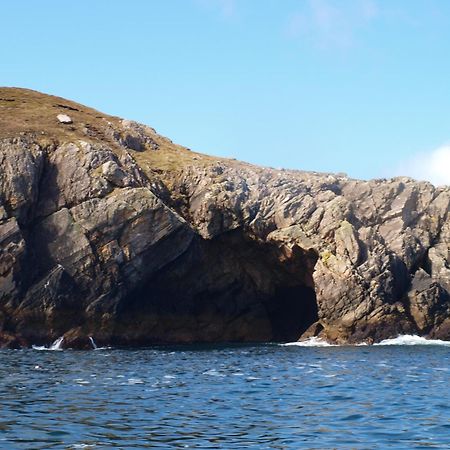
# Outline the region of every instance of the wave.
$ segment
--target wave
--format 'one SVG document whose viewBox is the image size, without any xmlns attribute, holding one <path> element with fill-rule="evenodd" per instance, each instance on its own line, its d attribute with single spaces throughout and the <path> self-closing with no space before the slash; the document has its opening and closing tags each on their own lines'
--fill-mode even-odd
<svg viewBox="0 0 450 450">
<path fill-rule="evenodd" d="M 320 338 L 316 337 L 311 337 L 303 341 L 286 343 L 280 345 L 285 346 L 290 346 L 309 347 L 335 347 L 339 345 L 335 344 L 331 344 L 324 340 Z"/>
<path fill-rule="evenodd" d="M 32 349 L 40 351 L 62 351 L 63 349 L 62 344 L 64 340 L 64 336 L 62 336 L 54 341 L 50 346 L 42 346 L 32 345 Z M 92 337 L 88 337 L 93 350 L 99 351 L 104 350 L 109 350 L 113 348 L 108 346 L 102 347 L 98 347 L 96 343 Z"/>
<path fill-rule="evenodd" d="M 89 335 L 89 340 L 92 346 L 92 349 L 95 350 L 109 350 L 113 347 L 106 346 L 102 347 L 98 347 L 96 343 L 92 337 L 90 336 Z"/>
<path fill-rule="evenodd" d="M 31 347 L 35 350 L 44 351 L 59 351 L 63 350 L 62 347 L 62 343 L 64 339 L 64 337 L 62 336 L 53 342 L 50 347 L 42 346 L 38 346 L 34 345 Z"/>
<path fill-rule="evenodd" d="M 400 335 L 395 338 L 386 339 L 372 345 L 377 346 L 414 346 L 425 345 L 450 346 L 450 341 L 446 341 L 437 339 L 429 339 L 415 335 Z M 341 345 L 335 344 L 331 344 L 321 338 L 315 337 L 311 337 L 303 341 L 280 344 L 282 346 L 314 347 L 328 347 L 371 346 L 365 342 L 354 344 L 345 344 Z"/>
<path fill-rule="evenodd" d="M 428 339 L 415 335 L 399 335 L 398 337 L 384 340 L 378 343 L 373 344 L 376 346 L 388 346 L 397 345 L 399 346 L 406 345 L 410 346 L 415 345 L 429 345 L 450 346 L 450 341 L 446 341 L 437 339 Z"/>
</svg>

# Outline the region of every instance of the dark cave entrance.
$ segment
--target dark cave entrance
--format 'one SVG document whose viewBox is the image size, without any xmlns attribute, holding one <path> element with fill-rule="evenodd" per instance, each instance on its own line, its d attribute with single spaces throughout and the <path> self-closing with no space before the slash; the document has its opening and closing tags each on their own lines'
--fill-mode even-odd
<svg viewBox="0 0 450 450">
<path fill-rule="evenodd" d="M 126 343 L 140 343 L 249 342 L 285 342 L 297 340 L 318 318 L 318 310 L 312 275 L 317 258 L 316 252 L 295 246 L 291 248 L 250 238 L 241 230 L 235 230 L 210 240 L 195 238 L 190 247 L 183 255 L 151 277 L 137 290 L 128 296 L 121 304 L 121 330 L 127 330 Z"/>
<path fill-rule="evenodd" d="M 297 340 L 309 327 L 318 320 L 318 310 L 315 292 L 312 288 L 305 286 L 296 286 L 294 287 L 279 287 L 276 291 L 273 297 L 270 298 L 267 305 L 269 317 L 272 325 L 273 335 L 273 341 L 278 342 L 289 342 Z"/>
</svg>

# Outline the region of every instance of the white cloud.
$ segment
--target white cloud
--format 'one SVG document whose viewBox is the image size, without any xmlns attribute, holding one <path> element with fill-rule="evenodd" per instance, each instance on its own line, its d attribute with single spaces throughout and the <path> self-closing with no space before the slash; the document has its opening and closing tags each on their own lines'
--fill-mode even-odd
<svg viewBox="0 0 450 450">
<path fill-rule="evenodd" d="M 291 15 L 286 28 L 287 33 L 292 37 L 303 37 L 322 47 L 351 47 L 355 42 L 355 35 L 358 29 L 366 25 L 379 16 L 379 9 L 375 0 L 351 0 L 347 1 L 325 0 L 309 0 L 303 3 L 303 7 L 299 10 Z"/>
<path fill-rule="evenodd" d="M 450 145 L 446 145 L 438 148 L 433 151 L 416 155 L 409 161 L 405 162 L 399 166 L 395 173 L 398 175 L 405 175 L 420 180 L 429 181 L 435 185 L 450 185 Z"/>
</svg>

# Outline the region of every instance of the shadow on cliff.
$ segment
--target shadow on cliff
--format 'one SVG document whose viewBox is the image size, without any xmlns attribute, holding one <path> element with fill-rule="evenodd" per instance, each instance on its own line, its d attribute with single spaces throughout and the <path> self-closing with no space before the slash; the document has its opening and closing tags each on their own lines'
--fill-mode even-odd
<svg viewBox="0 0 450 450">
<path fill-rule="evenodd" d="M 110 340 L 117 345 L 143 345 L 152 343 L 228 342 L 247 342 L 290 341 L 297 340 L 308 327 L 317 320 L 318 313 L 312 274 L 317 258 L 316 253 L 295 247 L 291 249 L 257 241 L 246 236 L 242 230 L 235 230 L 210 240 L 197 237 L 183 255 L 148 279 L 137 289 L 120 302 Z"/>
</svg>

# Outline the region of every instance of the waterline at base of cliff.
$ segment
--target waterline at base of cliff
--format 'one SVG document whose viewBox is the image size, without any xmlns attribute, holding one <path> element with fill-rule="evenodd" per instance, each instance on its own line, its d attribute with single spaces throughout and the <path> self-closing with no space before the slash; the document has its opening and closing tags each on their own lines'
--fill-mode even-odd
<svg viewBox="0 0 450 450">
<path fill-rule="evenodd" d="M 415 335 L 401 335 L 395 338 L 386 339 L 372 345 L 377 346 L 420 346 L 424 345 L 439 346 L 450 346 L 450 341 L 435 339 L 429 339 Z M 284 346 L 314 347 L 338 347 L 338 344 L 331 344 L 324 340 L 316 337 L 311 337 L 301 341 L 292 342 L 279 345 Z M 370 344 L 364 342 L 353 344 L 345 344 L 340 346 L 366 346 Z"/>
</svg>

